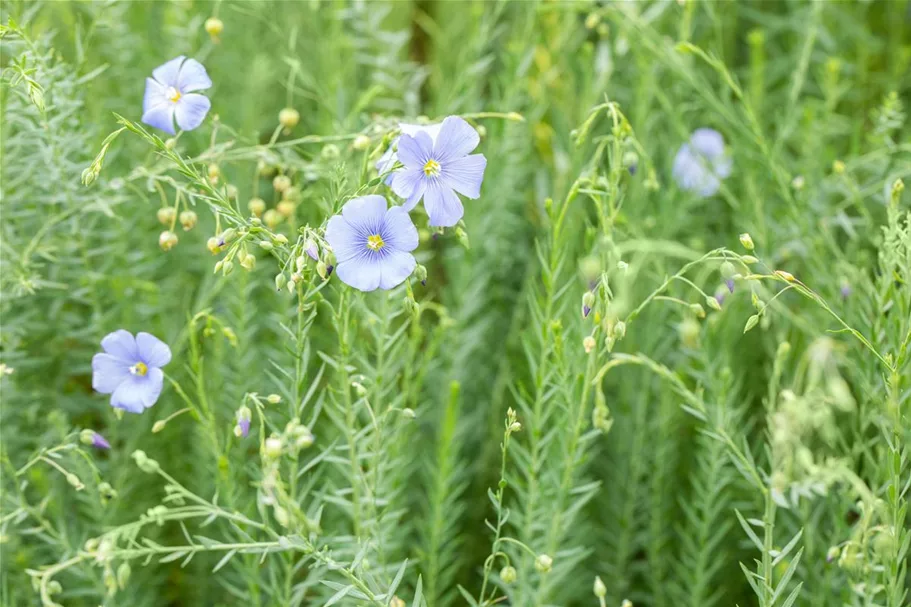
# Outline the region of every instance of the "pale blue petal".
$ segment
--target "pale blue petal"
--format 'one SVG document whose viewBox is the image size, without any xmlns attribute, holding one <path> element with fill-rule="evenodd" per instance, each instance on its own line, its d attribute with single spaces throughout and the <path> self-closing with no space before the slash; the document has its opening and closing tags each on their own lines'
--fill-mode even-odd
<svg viewBox="0 0 911 607">
<path fill-rule="evenodd" d="M 177 88 L 178 82 L 178 77 L 182 63 L 184 62 L 185 56 L 182 55 L 164 64 L 153 70 L 153 78 L 166 87 L 173 87 Z"/>
<path fill-rule="evenodd" d="M 463 119 L 457 116 L 450 116 L 444 120 L 439 134 L 433 146 L 433 156 L 442 165 L 467 155 L 476 148 L 480 141 L 477 131 L 473 128 Z"/>
<path fill-rule="evenodd" d="M 391 170 L 397 161 L 397 156 L 394 150 L 394 148 L 399 140 L 397 138 L 377 161 L 375 167 L 379 174 L 381 174 Z M 387 185 L 389 184 L 392 176 L 391 175 L 387 177 Z"/>
<path fill-rule="evenodd" d="M 348 285 L 361 291 L 367 292 L 375 290 L 379 286 L 382 274 L 382 266 L 378 263 L 376 259 L 365 256 L 338 263 L 336 273 L 341 281 Z"/>
<path fill-rule="evenodd" d="M 160 84 L 155 80 L 151 78 L 146 78 L 146 84 L 143 102 L 143 113 L 146 113 L 152 109 L 171 103 L 167 96 L 167 87 Z"/>
<path fill-rule="evenodd" d="M 113 407 L 125 410 L 132 413 L 139 413 L 155 404 L 162 390 L 163 384 L 163 372 L 156 368 L 150 368 L 146 376 L 132 376 L 118 386 L 112 395 L 110 403 Z"/>
<path fill-rule="evenodd" d="M 368 195 L 352 199 L 345 204 L 342 210 L 342 216 L 357 232 L 363 234 L 364 238 L 372 234 L 379 234 L 387 207 L 386 199 L 379 195 Z"/>
<path fill-rule="evenodd" d="M 444 184 L 438 178 L 428 182 L 424 195 L 424 205 L 429 217 L 430 226 L 450 227 L 455 225 L 462 218 L 464 211 L 461 201 L 452 189 Z"/>
<path fill-rule="evenodd" d="M 212 82 L 208 75 L 204 66 L 195 59 L 188 59 L 181 65 L 177 80 L 177 88 L 182 94 L 194 91 L 206 89 L 212 87 Z"/>
<path fill-rule="evenodd" d="M 114 392 L 119 385 L 132 376 L 129 370 L 131 363 L 110 354 L 102 353 L 98 353 L 93 356 L 92 363 L 92 385 L 93 389 L 102 394 L 110 394 Z"/>
<path fill-rule="evenodd" d="M 174 122 L 175 104 L 169 102 L 168 104 L 155 107 L 145 112 L 142 117 L 142 122 L 153 127 L 160 129 L 172 135 L 175 135 Z"/>
<path fill-rule="evenodd" d="M 400 284 L 410 276 L 416 265 L 416 260 L 410 253 L 402 251 L 392 251 L 382 259 L 382 266 L 381 275 L 379 283 L 380 288 L 386 290 L 392 289 Z M 403 215 L 407 218 L 407 214 Z"/>
<path fill-rule="evenodd" d="M 178 126 L 185 131 L 193 130 L 202 124 L 211 106 L 211 103 L 208 98 L 200 94 L 191 93 L 182 96 L 176 104 L 176 118 Z"/>
<path fill-rule="evenodd" d="M 718 190 L 720 186 L 720 179 L 710 172 L 704 172 L 702 175 L 700 180 L 695 189 L 700 196 L 705 197 L 714 195 Z"/>
<path fill-rule="evenodd" d="M 131 365 L 139 360 L 138 353 L 138 349 L 133 335 L 128 331 L 121 329 L 105 336 L 101 341 L 101 345 L 105 352 L 126 362 Z"/>
<path fill-rule="evenodd" d="M 423 132 L 430 136 L 431 139 L 435 141 L 439 134 L 442 124 L 443 123 L 438 123 L 426 125 L 417 125 L 404 123 L 400 123 L 399 127 L 402 133 L 409 135 L 413 137 L 419 132 Z"/>
<path fill-rule="evenodd" d="M 415 194 L 418 189 L 421 188 L 423 182 L 427 177 L 421 168 L 413 168 L 409 169 L 402 169 L 394 172 L 391 187 L 394 193 L 403 198 L 408 198 Z"/>
<path fill-rule="evenodd" d="M 426 181 L 421 180 L 411 195 L 405 200 L 400 207 L 409 212 L 415 208 L 420 200 L 423 196 L 426 188 Z"/>
<path fill-rule="evenodd" d="M 722 179 L 727 177 L 730 175 L 732 167 L 732 161 L 730 157 L 724 156 L 716 159 L 713 163 L 713 170 L 715 174 Z"/>
<path fill-rule="evenodd" d="M 419 240 L 417 230 L 408 213 L 403 207 L 392 207 L 386 212 L 382 234 L 383 239 L 386 245 L 397 251 L 411 251 L 417 248 Z"/>
<path fill-rule="evenodd" d="M 477 199 L 480 195 L 480 190 L 487 162 L 485 157 L 480 154 L 476 154 L 449 161 L 442 166 L 441 177 L 448 186 L 471 199 Z"/>
<path fill-rule="evenodd" d="M 335 255 L 338 265 L 362 254 L 366 248 L 366 241 L 367 235 L 362 235 L 352 226 L 348 223 L 342 215 L 335 215 L 328 222 L 325 235 L 326 239 Z"/>
<path fill-rule="evenodd" d="M 169 363 L 172 355 L 169 346 L 156 337 L 146 332 L 139 332 L 136 336 L 136 342 L 140 359 L 150 367 L 163 367 Z"/>
<path fill-rule="evenodd" d="M 709 159 L 713 159 L 724 155 L 724 144 L 722 135 L 718 132 L 712 129 L 706 128 L 701 128 L 694 131 L 690 138 L 690 142 L 694 150 L 699 154 Z"/>
<path fill-rule="evenodd" d="M 427 133 L 422 131 L 413 136 L 405 134 L 400 137 L 398 147 L 397 154 L 400 161 L 409 169 L 422 169 L 426 163 L 431 157 L 433 148 L 433 141 Z"/>
</svg>

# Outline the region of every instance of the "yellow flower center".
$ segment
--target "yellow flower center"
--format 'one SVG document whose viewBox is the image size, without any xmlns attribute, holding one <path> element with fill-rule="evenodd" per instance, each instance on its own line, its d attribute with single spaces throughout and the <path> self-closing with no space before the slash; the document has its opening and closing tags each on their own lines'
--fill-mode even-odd
<svg viewBox="0 0 911 607">
<path fill-rule="evenodd" d="M 426 176 L 435 176 L 440 174 L 441 168 L 440 164 L 436 161 L 430 158 L 424 166 L 423 170 Z"/>
<path fill-rule="evenodd" d="M 375 251 L 379 250 L 385 246 L 384 240 L 382 238 L 379 234 L 375 234 L 369 236 L 367 240 L 367 247 Z"/>
<path fill-rule="evenodd" d="M 148 373 L 148 368 L 146 364 L 142 362 L 137 362 L 136 364 L 130 367 L 130 373 L 137 376 L 144 376 Z"/>
<path fill-rule="evenodd" d="M 167 95 L 168 99 L 175 103 L 179 101 L 181 97 L 181 92 L 174 87 L 169 87 L 167 91 Z"/>
</svg>

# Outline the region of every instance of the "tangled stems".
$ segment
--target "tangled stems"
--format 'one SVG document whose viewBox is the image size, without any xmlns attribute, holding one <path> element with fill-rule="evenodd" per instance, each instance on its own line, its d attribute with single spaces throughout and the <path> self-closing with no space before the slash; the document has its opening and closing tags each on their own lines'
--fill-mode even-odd
<svg viewBox="0 0 911 607">
<path fill-rule="evenodd" d="M 283 552 L 299 552 L 316 561 L 331 571 L 337 571 L 373 605 L 385 605 L 382 601 L 350 567 L 342 566 L 322 550 L 318 550 L 310 540 L 299 535 L 285 536 L 278 534 L 267 525 L 251 519 L 237 512 L 231 512 L 193 493 L 160 468 L 156 462 L 137 452 L 133 456 L 145 472 L 158 474 L 166 483 L 165 487 L 168 494 L 164 501 L 182 504 L 175 508 L 157 507 L 138 520 L 114 529 L 86 543 L 85 549 L 68 559 L 40 571 L 28 570 L 29 575 L 37 579 L 42 603 L 49 607 L 57 605 L 52 599 L 50 584 L 57 574 L 88 561 L 106 565 L 115 560 L 129 561 L 145 557 L 145 564 L 158 555 L 160 562 L 168 562 L 185 557 L 184 564 L 200 552 L 231 552 L 216 568 L 223 564 L 235 553 L 261 554 L 263 559 L 268 553 Z M 229 521 L 245 536 L 250 537 L 239 525 L 251 527 L 269 536 L 269 541 L 254 541 L 222 543 L 205 538 L 199 543 L 193 543 L 183 524 L 184 520 L 204 518 L 203 526 L 218 518 Z M 154 522 L 160 526 L 169 521 L 179 522 L 190 544 L 175 546 L 162 546 L 143 538 L 144 546 L 136 545 L 135 537 L 144 526 Z M 124 538 L 131 546 L 117 549 L 116 541 Z M 184 499 L 193 505 L 183 506 Z"/>
</svg>

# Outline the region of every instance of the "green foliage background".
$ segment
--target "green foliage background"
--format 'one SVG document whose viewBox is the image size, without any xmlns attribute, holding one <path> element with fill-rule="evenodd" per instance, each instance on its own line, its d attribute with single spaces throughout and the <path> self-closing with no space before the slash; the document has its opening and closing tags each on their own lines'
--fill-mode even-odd
<svg viewBox="0 0 911 607">
<path fill-rule="evenodd" d="M 614 605 L 907 606 L 908 600 L 911 289 L 910 197 L 895 183 L 911 178 L 911 132 L 904 112 L 911 92 L 911 5 L 906 1 L 669 2 L 313 2 L 4 2 L 2 57 L 2 494 L 0 600 L 3 605 L 461 605 Z M 428 268 L 427 283 L 364 295 L 320 276 L 309 261 L 296 290 L 275 292 L 275 275 L 299 254 L 298 228 L 316 230 L 358 190 L 379 189 L 373 165 L 400 122 L 462 114 L 480 128 L 488 166 L 480 200 L 465 203 L 464 238 L 451 231 L 432 237 L 422 211 L 413 213 L 423 234 L 417 260 Z M 104 334 L 120 328 L 151 332 L 169 343 L 174 354 L 163 395 L 153 410 L 120 418 L 91 387 L 91 358 Z M 173 151 L 138 127 L 144 79 L 158 65 L 182 53 L 204 62 L 213 81 L 211 114 L 201 129 L 182 135 Z M 678 189 L 670 175 L 675 152 L 696 127 L 721 131 L 735 167 L 717 195 L 702 199 Z M 294 216 L 263 237 L 247 231 L 217 258 L 206 251 L 206 240 L 229 225 L 250 230 L 249 198 L 279 202 L 267 171 L 278 169 L 301 189 Z M 175 204 L 177 193 L 200 217 L 168 253 L 158 248 L 157 208 Z M 269 459 L 262 442 L 295 418 L 313 430 L 315 445 Z M 258 258 L 253 271 L 213 272 L 215 262 L 243 251 Z M 81 180 L 107 135 L 124 125 L 89 188 Z M 591 266 L 601 279 L 592 316 L 579 314 Z M 235 412 L 244 404 L 254 410 L 253 430 L 245 441 L 234 437 Z M 79 442 L 80 429 L 98 430 L 114 447 L 99 453 Z M 722 262 L 733 264 L 736 289 L 714 310 L 715 293 L 725 293 Z M 287 105 L 300 111 L 300 122 L 288 132 L 277 128 L 278 111 Z M 216 14 L 225 25 L 216 42 L 203 27 Z M 746 231 L 755 243 L 754 262 L 737 240 Z M 204 177 L 213 163 L 222 173 L 214 189 Z M 137 467 L 137 448 L 158 462 Z"/>
</svg>

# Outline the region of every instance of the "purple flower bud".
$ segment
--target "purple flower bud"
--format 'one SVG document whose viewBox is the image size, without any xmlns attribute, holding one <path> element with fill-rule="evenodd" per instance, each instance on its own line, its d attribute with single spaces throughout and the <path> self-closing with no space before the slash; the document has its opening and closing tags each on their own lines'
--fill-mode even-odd
<svg viewBox="0 0 911 607">
<path fill-rule="evenodd" d="M 319 261 L 319 251 L 317 246 L 315 242 L 310 241 L 305 251 L 309 257 L 315 261 Z"/>
<path fill-rule="evenodd" d="M 237 422 L 237 427 L 240 431 L 240 436 L 244 438 L 248 437 L 251 422 L 250 419 L 242 418 Z"/>
<path fill-rule="evenodd" d="M 421 284 L 422 286 L 426 286 L 426 282 L 428 281 L 425 280 L 421 280 Z"/>
<path fill-rule="evenodd" d="M 714 296 L 719 305 L 722 305 L 725 299 L 725 294 L 722 292 L 717 292 Z"/>
<path fill-rule="evenodd" d="M 334 265 L 331 265 L 331 264 L 327 266 L 326 273 L 327 279 L 332 274 L 334 267 Z"/>
<path fill-rule="evenodd" d="M 582 307 L 582 316 L 583 318 L 587 318 L 591 312 L 591 308 L 588 306 L 583 304 Z"/>
<path fill-rule="evenodd" d="M 633 164 L 629 166 L 628 167 L 628 171 L 631 176 L 635 175 L 637 171 L 637 164 Z"/>
<path fill-rule="evenodd" d="M 99 449 L 110 449 L 111 447 L 107 440 L 103 436 L 94 431 L 92 439 L 92 446 Z"/>
<path fill-rule="evenodd" d="M 725 280 L 725 284 L 727 287 L 730 293 L 733 293 L 735 284 L 733 278 L 729 278 Z"/>
<path fill-rule="evenodd" d="M 851 294 L 852 293 L 852 289 L 850 285 L 846 283 L 843 283 L 840 289 L 841 296 L 844 298 L 848 298 Z"/>
</svg>

